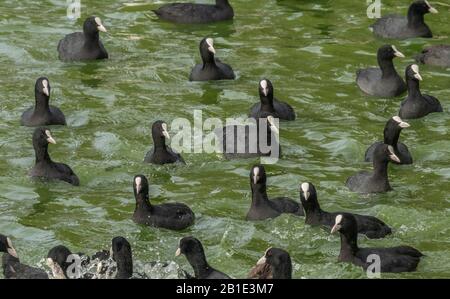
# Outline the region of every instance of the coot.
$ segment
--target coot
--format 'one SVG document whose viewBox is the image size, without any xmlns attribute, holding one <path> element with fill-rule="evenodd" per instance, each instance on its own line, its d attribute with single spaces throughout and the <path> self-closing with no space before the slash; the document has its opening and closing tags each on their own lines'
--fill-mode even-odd
<svg viewBox="0 0 450 299">
<path fill-rule="evenodd" d="M 331 233 L 339 232 L 341 239 L 341 247 L 338 261 L 352 263 L 363 268 L 365 270 L 377 260 L 380 262 L 380 266 L 379 270 L 382 272 L 394 272 L 394 273 L 415 271 L 423 254 L 416 249 L 409 246 L 402 246 L 387 248 L 360 248 L 357 243 L 357 231 L 358 233 L 357 223 L 354 216 L 350 214 L 343 213 L 336 216 L 335 223 L 331 231 Z"/>
<path fill-rule="evenodd" d="M 274 218 L 284 213 L 289 213 L 298 216 L 302 216 L 304 215 L 302 206 L 298 202 L 286 197 L 280 197 L 272 199 L 268 198 L 266 190 L 267 186 L 266 185 L 267 178 L 264 166 L 260 165 L 256 165 L 252 167 L 250 174 L 250 184 L 252 192 L 252 202 L 246 217 L 247 220 L 262 220 L 270 218 Z"/>
<path fill-rule="evenodd" d="M 166 123 L 162 121 L 155 121 L 152 126 L 152 137 L 154 145 L 146 155 L 144 161 L 146 163 L 158 164 L 159 165 L 175 163 L 180 163 L 185 164 L 184 160 L 180 154 L 175 152 L 170 146 L 166 145 L 166 140 L 170 139 Z"/>
<path fill-rule="evenodd" d="M 281 149 L 279 139 L 278 119 L 272 116 L 270 113 L 263 112 L 261 118 L 257 119 L 251 118 L 249 124 L 244 124 L 228 125 L 215 131 L 219 142 L 218 147 L 223 153 L 226 159 L 264 157 L 268 156 L 278 158 L 281 156 Z"/>
<path fill-rule="evenodd" d="M 189 263 L 192 267 L 194 271 L 194 277 L 197 279 L 232 279 L 229 276 L 211 267 L 207 262 L 203 247 L 200 241 L 193 237 L 183 237 L 179 243 L 179 247 L 176 252 L 176 256 L 183 254 L 185 255 Z"/>
<path fill-rule="evenodd" d="M 397 72 L 392 61 L 396 57 L 405 57 L 402 53 L 398 51 L 394 45 L 384 45 L 378 49 L 377 58 L 380 68 L 372 68 L 362 69 L 357 71 L 357 77 L 356 81 L 359 88 L 364 92 L 372 96 L 385 97 L 395 97 L 400 95 L 406 91 L 406 84 Z"/>
<path fill-rule="evenodd" d="M 412 164 L 413 160 L 408 148 L 404 143 L 398 142 L 400 134 L 403 128 L 407 128 L 411 126 L 408 123 L 403 121 L 399 116 L 393 116 L 386 124 L 384 130 L 384 141 L 379 141 L 374 143 L 366 150 L 365 157 L 365 162 L 373 162 L 373 155 L 376 147 L 381 144 L 387 144 L 392 146 L 396 155 L 401 161 L 399 164 Z M 394 161 L 392 162 L 398 164 L 398 163 Z"/>
<path fill-rule="evenodd" d="M 425 0 L 420 0 L 412 3 L 409 7 L 407 17 L 396 15 L 389 15 L 379 19 L 371 26 L 375 35 L 383 38 L 400 39 L 419 37 L 429 38 L 433 37 L 431 30 L 424 21 L 424 15 L 428 13 L 437 13 L 438 11 L 434 8 Z"/>
<path fill-rule="evenodd" d="M 414 64 L 408 66 L 405 72 L 406 80 L 408 88 L 408 95 L 405 100 L 401 102 L 399 113 L 399 117 L 406 119 L 415 119 L 423 117 L 430 113 L 437 112 L 443 112 L 443 109 L 438 99 L 432 96 L 421 93 L 419 86 L 419 81 L 423 80 L 419 72 L 419 67 Z"/>
<path fill-rule="evenodd" d="M 256 119 L 260 118 L 263 111 L 264 112 L 270 113 L 274 116 L 282 120 L 294 121 L 296 117 L 294 110 L 290 105 L 284 102 L 277 100 L 274 96 L 274 89 L 272 84 L 270 80 L 264 79 L 259 82 L 259 89 L 260 103 L 257 103 L 251 107 L 249 115 L 250 117 L 254 117 Z"/>
<path fill-rule="evenodd" d="M 258 261 L 256 266 L 249 272 L 248 278 L 253 279 L 292 279 L 292 264 L 290 256 L 288 252 L 282 249 L 272 247 L 267 249 L 263 257 Z"/>
<path fill-rule="evenodd" d="M 234 15 L 234 12 L 228 0 L 217 0 L 215 5 L 187 3 L 175 3 L 164 5 L 153 12 L 161 19 L 177 23 L 193 24 L 198 23 L 208 23 L 220 21 L 233 19 Z"/>
<path fill-rule="evenodd" d="M 33 145 L 35 152 L 35 165 L 32 169 L 29 174 L 32 177 L 38 178 L 46 180 L 61 180 L 69 183 L 75 186 L 79 186 L 79 179 L 73 171 L 68 165 L 61 163 L 57 163 L 52 161 L 48 153 L 48 147 L 49 143 L 56 144 L 56 142 L 53 138 L 49 129 L 47 128 L 38 128 L 34 131 L 33 138 Z"/>
<path fill-rule="evenodd" d="M 417 55 L 416 60 L 421 63 L 436 66 L 446 67 L 450 67 L 450 45 L 435 45 L 437 46 L 432 46 L 427 48 L 423 50 L 421 54 Z"/>
<path fill-rule="evenodd" d="M 192 70 L 189 79 L 191 81 L 198 81 L 221 80 L 231 80 L 235 79 L 235 75 L 233 69 L 228 64 L 222 63 L 219 59 L 215 58 L 216 51 L 214 47 L 214 43 L 212 38 L 204 38 L 200 43 L 199 47 L 202 60 L 202 64 L 197 64 Z"/>
<path fill-rule="evenodd" d="M 149 197 L 149 187 L 147 178 L 143 175 L 138 175 L 134 177 L 133 184 L 134 193 L 136 201 L 136 205 L 133 217 L 134 222 L 145 225 L 155 227 L 159 227 L 174 230 L 182 230 L 192 225 L 195 220 L 195 216 L 191 209 L 187 205 L 180 203 L 169 203 L 157 205 L 151 205 Z"/>
<path fill-rule="evenodd" d="M 4 252 L 2 259 L 3 274 L 5 279 L 48 279 L 48 275 L 44 270 L 26 265 L 21 263 L 18 256 L 16 251 L 13 246 L 10 238 L 0 234 L 0 252 Z"/>
<path fill-rule="evenodd" d="M 51 90 L 48 78 L 42 77 L 36 80 L 35 87 L 35 106 L 28 109 L 22 114 L 21 119 L 21 125 L 33 127 L 33 126 L 54 125 L 66 125 L 66 120 L 64 115 L 60 109 L 54 106 L 50 106 L 49 103 L 50 94 Z"/>
<path fill-rule="evenodd" d="M 375 193 L 386 192 L 392 190 L 388 178 L 388 161 L 394 161 L 400 163 L 400 159 L 396 156 L 392 146 L 384 144 L 380 144 L 375 149 L 373 157 L 373 172 L 362 171 L 352 176 L 347 179 L 346 186 L 352 191 L 362 193 Z"/>
<path fill-rule="evenodd" d="M 316 187 L 311 183 L 302 183 L 300 186 L 300 199 L 306 215 L 305 223 L 312 226 L 324 226 L 329 229 L 333 227 L 336 215 L 343 213 L 341 212 L 327 212 L 321 209 L 320 205 L 317 198 Z M 356 219 L 358 226 L 358 233 L 366 235 L 368 238 L 373 239 L 383 238 L 387 235 L 391 234 L 391 228 L 382 221 L 375 217 L 355 214 L 352 214 Z"/>
<path fill-rule="evenodd" d="M 67 35 L 59 41 L 58 47 L 59 59 L 65 61 L 91 60 L 102 59 L 108 59 L 108 54 L 99 38 L 99 32 L 106 32 L 106 30 L 102 23 L 101 19 L 99 17 L 91 16 L 86 19 L 83 26 L 83 32 L 77 32 Z"/>
</svg>

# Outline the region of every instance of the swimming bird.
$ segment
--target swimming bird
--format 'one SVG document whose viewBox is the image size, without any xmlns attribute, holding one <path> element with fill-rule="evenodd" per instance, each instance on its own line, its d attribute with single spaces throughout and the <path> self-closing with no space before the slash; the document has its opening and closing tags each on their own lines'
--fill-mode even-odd
<svg viewBox="0 0 450 299">
<path fill-rule="evenodd" d="M 18 255 L 9 237 L 0 234 L 0 252 L 4 252 L 2 259 L 3 274 L 5 279 L 48 279 L 48 275 L 44 270 L 37 268 L 29 266 L 20 262 Z"/>
<path fill-rule="evenodd" d="M 77 176 L 69 166 L 63 163 L 57 163 L 52 161 L 48 152 L 48 147 L 49 143 L 56 144 L 56 142 L 53 138 L 49 129 L 47 128 L 36 128 L 33 135 L 33 145 L 35 152 L 35 164 L 29 174 L 31 177 L 40 178 L 46 180 L 61 180 L 78 187 L 80 183 Z"/>
<path fill-rule="evenodd" d="M 42 77 L 36 80 L 35 87 L 35 106 L 28 109 L 22 114 L 21 119 L 21 125 L 28 126 L 59 125 L 66 125 L 66 120 L 64 115 L 60 109 L 54 106 L 49 106 L 49 101 L 51 89 L 49 81 L 47 77 Z"/>
<path fill-rule="evenodd" d="M 357 77 L 356 81 L 359 88 L 367 94 L 380 97 L 395 97 L 403 94 L 406 90 L 406 84 L 397 72 L 392 61 L 396 57 L 406 57 L 393 45 L 384 45 L 378 49 L 377 57 L 379 68 L 371 68 L 361 69 L 357 71 Z"/>
<path fill-rule="evenodd" d="M 358 246 L 357 235 L 357 223 L 354 216 L 346 213 L 343 213 L 336 216 L 334 225 L 330 233 L 340 232 L 341 246 L 338 260 L 341 262 L 345 262 L 352 263 L 363 268 L 365 271 L 370 266 L 374 265 L 374 261 L 379 261 L 379 272 L 391 272 L 395 273 L 404 272 L 410 272 L 415 271 L 423 254 L 415 248 L 408 246 L 400 246 L 388 248 L 361 248 Z"/>
<path fill-rule="evenodd" d="M 185 164 L 184 160 L 180 154 L 175 152 L 170 146 L 166 145 L 166 141 L 170 139 L 166 123 L 162 121 L 155 121 L 152 126 L 152 131 L 153 147 L 148 152 L 145 157 L 144 160 L 145 163 L 149 163 L 161 165 L 165 164 L 178 163 Z"/>
<path fill-rule="evenodd" d="M 438 13 L 438 11 L 430 5 L 428 1 L 424 0 L 420 0 L 412 3 L 408 10 L 407 17 L 396 15 L 388 15 L 377 20 L 371 27 L 375 35 L 383 38 L 398 39 L 404 39 L 418 37 L 431 38 L 433 35 L 429 27 L 424 21 L 424 15 L 428 13 Z"/>
<path fill-rule="evenodd" d="M 271 81 L 267 79 L 260 80 L 258 91 L 259 89 L 260 102 L 253 105 L 250 110 L 249 116 L 259 120 L 263 111 L 271 114 L 274 116 L 282 120 L 294 121 L 296 117 L 294 110 L 290 105 L 284 102 L 277 100 L 274 96 L 274 89 Z"/>
<path fill-rule="evenodd" d="M 217 270 L 210 266 L 206 259 L 204 251 L 203 246 L 199 240 L 191 236 L 182 238 L 179 242 L 179 246 L 175 254 L 177 256 L 184 255 L 192 267 L 194 271 L 194 277 L 197 279 L 232 279 L 224 273 Z"/>
<path fill-rule="evenodd" d="M 74 279 L 81 278 L 81 260 L 79 255 L 73 253 L 66 247 L 62 245 L 58 245 L 49 250 L 47 257 L 47 265 L 52 271 L 53 278 L 58 279 Z"/>
<path fill-rule="evenodd" d="M 388 178 L 388 162 L 393 161 L 398 163 L 402 162 L 396 155 L 392 146 L 384 144 L 380 144 L 375 149 L 373 157 L 373 172 L 362 171 L 348 178 L 345 185 L 352 191 L 362 193 L 375 193 L 386 192 L 392 190 Z"/>
<path fill-rule="evenodd" d="M 344 212 L 327 212 L 321 209 L 320 205 L 317 198 L 317 192 L 315 186 L 311 183 L 302 183 L 300 186 L 300 200 L 306 215 L 305 219 L 305 223 L 312 226 L 323 226 L 331 229 L 334 224 L 335 218 L 338 214 L 342 214 Z M 366 236 L 371 239 L 376 239 L 384 237 L 392 232 L 390 227 L 376 217 L 356 214 L 352 214 L 355 218 L 358 225 L 358 233 Z"/>
<path fill-rule="evenodd" d="M 202 59 L 202 63 L 195 66 L 192 70 L 189 79 L 191 81 L 199 81 L 222 80 L 231 80 L 235 79 L 235 75 L 233 70 L 230 65 L 221 62 L 219 59 L 215 58 L 216 51 L 214 47 L 214 42 L 212 38 L 204 38 L 200 43 L 199 47 L 200 53 Z"/>
<path fill-rule="evenodd" d="M 373 162 L 373 155 L 376 147 L 381 144 L 386 144 L 392 146 L 396 155 L 400 160 L 400 164 L 412 164 L 413 160 L 408 148 L 404 143 L 398 142 L 400 134 L 402 129 L 410 127 L 410 123 L 404 122 L 399 116 L 395 116 L 390 118 L 386 124 L 384 130 L 384 141 L 379 141 L 374 143 L 366 150 L 365 157 L 365 162 Z M 392 162 L 398 164 L 398 163 L 394 161 Z"/>
<path fill-rule="evenodd" d="M 281 147 L 279 141 L 278 119 L 274 117 L 271 113 L 262 112 L 259 119 L 250 118 L 248 123 L 226 125 L 222 128 L 219 128 L 214 131 L 218 139 L 218 147 L 222 152 L 226 159 L 265 157 L 279 158 L 281 155 Z"/>
<path fill-rule="evenodd" d="M 420 54 L 416 56 L 416 61 L 424 64 L 443 67 L 450 67 L 450 45 L 436 45 L 427 48 L 423 50 Z"/>
<path fill-rule="evenodd" d="M 291 258 L 288 252 L 284 250 L 279 248 L 272 248 L 267 249 L 265 253 L 257 263 L 257 265 L 251 269 L 250 273 L 248 274 L 248 278 L 253 279 L 292 279 L 292 265 Z"/>
<path fill-rule="evenodd" d="M 419 73 L 419 66 L 414 64 L 407 67 L 405 73 L 408 90 L 408 94 L 405 100 L 401 102 L 399 113 L 399 116 L 403 119 L 415 119 L 423 117 L 431 113 L 438 112 L 443 112 L 443 109 L 438 99 L 432 96 L 426 94 L 422 94 L 419 87 L 419 81 L 423 80 L 421 75 Z"/>
<path fill-rule="evenodd" d="M 188 24 L 207 23 L 233 19 L 234 15 L 233 9 L 228 0 L 216 0 L 214 5 L 187 3 L 173 3 L 164 5 L 153 11 L 160 19 L 172 22 Z"/>
<path fill-rule="evenodd" d="M 252 167 L 250 174 L 250 184 L 252 192 L 252 202 L 246 217 L 247 220 L 261 220 L 278 217 L 283 213 L 289 213 L 298 216 L 302 216 L 304 215 L 302 206 L 298 202 L 286 197 L 280 197 L 272 199 L 268 198 L 266 190 L 266 182 L 267 180 L 265 168 L 261 165 L 256 165 Z"/>
<path fill-rule="evenodd" d="M 143 175 L 138 175 L 134 177 L 133 184 L 134 193 L 136 201 L 136 205 L 133 217 L 133 221 L 139 224 L 155 227 L 159 227 L 174 230 L 182 230 L 192 225 L 195 220 L 195 215 L 187 205 L 180 203 L 168 203 L 157 205 L 151 204 L 149 198 L 149 187 L 147 178 Z"/>
<path fill-rule="evenodd" d="M 86 19 L 83 26 L 83 32 L 77 32 L 67 35 L 59 41 L 58 47 L 59 59 L 63 61 L 93 60 L 102 59 L 107 59 L 109 56 L 104 46 L 99 37 L 99 32 L 107 32 L 100 18 L 95 16 L 91 16 Z"/>
</svg>

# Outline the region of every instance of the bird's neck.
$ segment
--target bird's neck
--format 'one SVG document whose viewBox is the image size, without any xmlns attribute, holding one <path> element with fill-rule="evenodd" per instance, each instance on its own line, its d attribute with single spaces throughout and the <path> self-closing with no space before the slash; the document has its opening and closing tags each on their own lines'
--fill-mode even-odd
<svg viewBox="0 0 450 299">
<path fill-rule="evenodd" d="M 121 259 L 118 263 L 117 261 L 117 273 L 116 278 L 121 279 L 127 279 L 131 277 L 133 273 L 133 267 L 132 258 L 130 257 L 129 257 Z"/>
<path fill-rule="evenodd" d="M 414 98 L 421 97 L 422 95 L 420 90 L 420 86 L 418 81 L 417 80 L 409 79 L 407 81 L 408 94 L 408 98 Z"/>
<path fill-rule="evenodd" d="M 150 195 L 141 193 L 136 195 L 136 210 L 139 211 L 150 211 L 152 210 L 152 206 L 149 199 L 149 196 Z"/>
<path fill-rule="evenodd" d="M 382 72 L 382 77 L 384 78 L 389 77 L 393 75 L 398 75 L 396 70 L 392 59 L 387 59 L 379 58 L 378 61 L 380 67 Z"/>
<path fill-rule="evenodd" d="M 384 135 L 384 144 L 387 144 L 393 146 L 396 150 L 401 130 L 394 130 L 391 134 L 388 129 L 386 129 Z"/>
<path fill-rule="evenodd" d="M 378 160 L 374 160 L 373 163 L 374 173 L 374 178 L 385 180 L 388 180 L 388 176 L 387 172 L 388 166 L 388 161 L 384 160 L 382 161 Z"/>
<path fill-rule="evenodd" d="M 48 144 L 47 144 L 43 146 L 34 146 L 35 153 L 36 163 L 43 162 L 51 162 L 51 159 L 48 153 Z"/>
<path fill-rule="evenodd" d="M 408 17 L 407 15 L 408 21 L 408 27 L 411 28 L 415 28 L 422 25 L 425 25 L 424 20 L 424 15 L 420 13 L 416 13 L 413 9 L 412 7 L 411 7 L 408 12 Z"/>
<path fill-rule="evenodd" d="M 86 32 L 84 33 L 85 39 L 84 48 L 89 49 L 89 48 L 98 47 L 99 43 L 99 32 L 91 33 L 86 33 Z"/>
<path fill-rule="evenodd" d="M 49 99 L 49 97 L 43 94 L 37 93 L 35 95 L 35 105 L 34 112 L 37 113 L 43 113 L 50 112 Z"/>
<path fill-rule="evenodd" d="M 267 95 L 269 96 L 263 96 L 265 95 L 261 96 L 260 95 L 261 107 L 261 111 L 272 113 L 275 112 L 275 111 L 273 103 L 273 96 Z"/>
<path fill-rule="evenodd" d="M 194 271 L 195 277 L 197 278 L 206 276 L 211 270 L 211 268 L 207 262 L 206 259 L 205 255 L 202 251 L 201 256 L 195 256 L 195 257 L 189 254 L 185 256 L 192 267 Z"/>
<path fill-rule="evenodd" d="M 255 184 L 257 185 L 252 185 L 252 205 L 257 206 L 268 201 L 268 198 L 266 190 L 266 185 L 264 184 Z"/>
<path fill-rule="evenodd" d="M 344 234 L 342 232 L 340 235 L 341 240 L 341 244 L 340 255 L 339 256 L 341 260 L 351 260 L 354 256 L 358 249 L 357 240 L 357 232 L 354 231 L 352 232 Z"/>
<path fill-rule="evenodd" d="M 216 6 L 220 8 L 229 8 L 231 7 L 228 0 L 216 0 Z"/>
</svg>

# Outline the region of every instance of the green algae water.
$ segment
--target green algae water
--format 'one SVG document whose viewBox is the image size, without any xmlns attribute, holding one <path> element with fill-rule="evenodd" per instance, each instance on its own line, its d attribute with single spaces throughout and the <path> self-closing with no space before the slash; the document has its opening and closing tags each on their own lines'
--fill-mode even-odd
<svg viewBox="0 0 450 299">
<path fill-rule="evenodd" d="M 135 262 L 172 261 L 188 271 L 192 271 L 185 258 L 174 256 L 180 238 L 192 235 L 202 240 L 210 265 L 236 278 L 243 278 L 269 246 L 286 249 L 292 257 L 294 278 L 365 278 L 366 274 L 358 267 L 337 262 L 340 245 L 339 237 L 319 228 L 306 227 L 302 218 L 286 215 L 264 222 L 246 222 L 245 217 L 250 204 L 249 170 L 258 159 L 227 161 L 217 154 L 183 154 L 186 166 L 154 166 L 141 163 L 151 144 L 151 122 L 161 119 L 169 124 L 176 118 L 193 119 L 193 110 L 201 110 L 205 119 L 245 116 L 250 106 L 258 100 L 258 81 L 266 76 L 273 82 L 276 96 L 292 105 L 297 113 L 297 121 L 281 123 L 282 159 L 276 164 L 267 166 L 269 196 L 288 196 L 299 201 L 299 183 L 307 181 L 315 183 L 322 209 L 330 211 L 344 210 L 377 216 L 393 228 L 394 234 L 382 240 L 360 239 L 360 246 L 390 246 L 409 244 L 425 253 L 416 273 L 384 274 L 386 278 L 450 278 L 450 114 L 450 69 L 421 66 L 421 90 L 438 98 L 445 112 L 409 122 L 412 126 L 402 131 L 401 141 L 408 145 L 415 162 L 409 166 L 389 166 L 390 180 L 394 191 L 377 195 L 358 195 L 345 188 L 345 180 L 358 170 L 371 168 L 370 164 L 362 162 L 366 148 L 381 138 L 385 122 L 397 112 L 403 96 L 395 99 L 372 98 L 361 94 L 354 81 L 356 69 L 376 65 L 376 50 L 384 43 L 394 44 L 407 58 L 393 61 L 402 77 L 405 68 L 425 45 L 450 44 L 449 3 L 432 3 L 440 14 L 425 16 L 435 38 L 392 41 L 376 39 L 367 27 L 375 21 L 368 18 L 366 1 L 342 0 L 230 1 L 235 11 L 235 20 L 208 25 L 178 25 L 157 21 L 150 10 L 170 1 L 82 0 L 81 19 L 73 22 L 66 17 L 66 0 L 26 1 L 1 0 L 0 8 L 0 232 L 11 237 L 23 262 L 36 266 L 52 246 L 63 244 L 72 250 L 90 253 L 109 247 L 112 237 L 122 235 L 131 242 Z M 31 181 L 27 174 L 35 162 L 31 136 L 34 129 L 19 126 L 21 112 L 33 105 L 35 79 L 47 75 L 52 87 L 51 104 L 58 106 L 66 115 L 69 126 L 50 128 L 58 144 L 49 146 L 53 160 L 69 164 L 81 179 L 81 187 L 76 187 L 63 183 L 43 183 Z M 196 214 L 196 224 L 182 233 L 134 225 L 131 219 L 135 204 L 132 186 L 133 176 L 141 173 L 149 178 L 151 200 L 155 203 L 178 201 L 188 204 Z M 100 35 L 111 59 L 105 61 L 65 63 L 59 61 L 56 46 L 63 35 L 81 30 L 84 19 L 93 14 L 101 17 L 109 33 Z M 235 81 L 192 83 L 187 80 L 192 67 L 199 62 L 198 42 L 206 36 L 214 38 L 218 58 L 234 67 L 237 77 Z M 382 13 L 406 13 L 410 1 L 382 0 Z"/>
</svg>

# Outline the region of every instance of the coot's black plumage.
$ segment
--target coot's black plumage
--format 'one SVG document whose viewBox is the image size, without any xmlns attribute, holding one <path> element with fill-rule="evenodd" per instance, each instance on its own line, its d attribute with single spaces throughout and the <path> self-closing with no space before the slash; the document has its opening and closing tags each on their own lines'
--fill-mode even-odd
<svg viewBox="0 0 450 299">
<path fill-rule="evenodd" d="M 339 232 L 341 239 L 341 247 L 339 257 L 339 261 L 352 263 L 363 268 L 365 270 L 374 263 L 372 259 L 367 260 L 370 255 L 377 255 L 379 258 L 381 272 L 392 272 L 394 273 L 415 271 L 423 254 L 416 249 L 409 246 L 402 246 L 387 248 L 360 248 L 357 243 L 357 224 L 354 215 L 344 213 L 336 216 L 335 223 L 331 231 L 332 233 Z"/>
<path fill-rule="evenodd" d="M 406 119 L 415 119 L 423 117 L 430 113 L 437 112 L 443 112 L 443 109 L 438 99 L 432 96 L 421 93 L 419 86 L 419 81 L 423 80 L 419 72 L 419 67 L 416 65 L 409 65 L 406 69 L 405 73 L 408 90 L 408 95 L 405 100 L 401 102 L 399 113 L 399 117 Z"/>
<path fill-rule="evenodd" d="M 361 171 L 347 179 L 346 186 L 352 191 L 362 193 L 375 193 L 386 192 L 392 190 L 388 178 L 388 161 L 394 161 L 400 163 L 400 159 L 395 155 L 393 147 L 385 144 L 380 144 L 375 149 L 373 157 L 373 172 Z"/>
<path fill-rule="evenodd" d="M 270 80 L 264 79 L 259 82 L 259 89 L 260 103 L 257 103 L 251 107 L 250 111 L 249 116 L 257 119 L 260 118 L 263 112 L 270 113 L 274 116 L 282 120 L 286 120 L 291 121 L 295 120 L 296 116 L 293 108 L 288 104 L 284 102 L 278 101 L 274 96 L 274 89 L 272 84 Z"/>
<path fill-rule="evenodd" d="M 175 152 L 170 146 L 166 145 L 166 140 L 170 139 L 166 123 L 162 121 L 155 121 L 152 126 L 152 137 L 154 145 L 146 155 L 144 161 L 145 163 L 149 163 L 162 165 L 163 164 L 180 163 L 185 164 L 184 160 L 180 154 Z"/>
<path fill-rule="evenodd" d="M 290 256 L 288 252 L 282 249 L 276 248 L 268 248 L 263 257 L 258 261 L 256 266 L 252 268 L 247 278 L 254 279 L 292 279 L 292 264 Z"/>
<path fill-rule="evenodd" d="M 208 23 L 220 21 L 233 19 L 234 15 L 233 9 L 227 0 L 217 0 L 215 5 L 187 3 L 173 3 L 165 5 L 153 11 L 160 19 L 177 23 L 191 24 L 200 23 Z"/>
<path fill-rule="evenodd" d="M 263 112 L 260 119 L 252 119 L 253 123 L 246 124 L 228 125 L 222 128 L 215 130 L 219 143 L 219 147 L 222 151 L 226 159 L 243 158 L 251 158 L 264 156 L 264 157 L 268 156 L 278 158 L 281 156 L 281 147 L 279 141 L 279 132 L 277 120 L 272 114 Z"/>
<path fill-rule="evenodd" d="M 91 60 L 102 59 L 108 59 L 108 54 L 99 38 L 99 31 L 106 32 L 106 30 L 99 17 L 91 16 L 86 19 L 83 26 L 83 32 L 77 32 L 67 35 L 62 39 L 60 41 L 58 45 L 59 59 L 65 61 Z"/>
<path fill-rule="evenodd" d="M 75 255 L 66 247 L 62 245 L 58 245 L 49 250 L 47 257 L 47 263 L 48 267 L 52 270 L 53 277 L 57 279 L 72 279 L 79 278 L 80 273 L 80 269 L 76 269 L 77 262 L 76 259 L 80 255 Z"/>
<path fill-rule="evenodd" d="M 197 279 L 232 279 L 229 276 L 211 267 L 207 261 L 202 244 L 199 240 L 193 237 L 183 237 L 179 243 L 179 247 L 176 252 L 176 256 L 184 254 L 189 263 L 192 267 L 194 271 L 194 277 Z"/>
<path fill-rule="evenodd" d="M 381 144 L 387 144 L 392 146 L 396 155 L 400 159 L 400 163 L 393 161 L 393 163 L 400 164 L 412 164 L 413 160 L 408 148 L 404 143 L 398 142 L 400 134 L 403 128 L 407 128 L 411 126 L 408 123 L 403 121 L 399 116 L 393 116 L 386 124 L 384 130 L 384 141 L 378 141 L 373 144 L 366 150 L 365 157 L 365 162 L 373 162 L 373 155 L 376 147 Z"/>
<path fill-rule="evenodd" d="M 431 38 L 433 35 L 429 27 L 424 21 L 424 15 L 428 13 L 437 13 L 437 10 L 430 5 L 427 0 L 420 0 L 412 3 L 409 7 L 407 17 L 396 15 L 389 15 L 379 19 L 371 26 L 375 35 L 383 38 L 402 39 L 418 37 Z"/>
<path fill-rule="evenodd" d="M 267 179 L 265 169 L 262 165 L 256 165 L 252 167 L 250 174 L 250 184 L 252 192 L 252 202 L 246 217 L 247 220 L 262 220 L 270 218 L 274 218 L 284 213 L 289 213 L 298 216 L 302 216 L 304 215 L 302 206 L 298 202 L 286 197 L 282 197 L 271 199 L 268 198 L 266 191 L 267 187 L 266 183 Z"/>
<path fill-rule="evenodd" d="M 133 181 L 133 188 L 136 201 L 136 205 L 133 217 L 134 222 L 154 227 L 160 227 L 173 230 L 182 230 L 192 225 L 195 220 L 195 216 L 191 209 L 187 205 L 180 203 L 169 203 L 157 205 L 151 205 L 149 198 L 149 187 L 147 178 L 142 175 L 136 175 Z"/>
<path fill-rule="evenodd" d="M 416 58 L 417 61 L 423 64 L 434 65 L 432 66 L 450 67 L 450 45 L 436 45 L 427 48 L 422 51 Z"/>
<path fill-rule="evenodd" d="M 3 274 L 5 279 L 48 279 L 48 275 L 44 270 L 26 265 L 21 263 L 18 256 L 16 251 L 13 246 L 10 238 L 0 234 L 0 252 L 4 252 L 2 259 Z"/>
<path fill-rule="evenodd" d="M 35 159 L 36 157 L 35 165 L 32 169 L 29 174 L 31 177 L 40 178 L 46 180 L 61 180 L 69 183 L 78 187 L 79 183 L 79 179 L 73 171 L 69 166 L 63 163 L 57 163 L 52 161 L 48 153 L 48 147 L 49 143 L 56 144 L 56 141 L 52 137 L 49 128 L 38 128 L 34 131 L 33 138 L 33 145 L 35 152 Z"/>
<path fill-rule="evenodd" d="M 112 239 L 112 248 L 111 246 L 113 260 L 117 263 L 117 273 L 115 277 L 117 279 L 129 279 L 133 274 L 133 266 L 132 251 L 130 243 L 123 237 L 116 237 Z"/>
<path fill-rule="evenodd" d="M 28 109 L 22 114 L 21 119 L 21 125 L 28 126 L 59 125 L 66 125 L 66 120 L 64 115 L 60 109 L 54 106 L 49 106 L 49 101 L 51 89 L 48 78 L 42 77 L 36 80 L 35 87 L 35 106 Z"/>
<path fill-rule="evenodd" d="M 327 212 L 321 209 L 320 205 L 317 198 L 317 194 L 315 186 L 311 183 L 304 183 L 300 185 L 300 199 L 305 212 L 305 223 L 314 226 L 324 226 L 330 229 L 332 228 L 335 222 L 335 218 L 338 214 L 342 214 L 342 212 Z M 382 238 L 392 233 L 391 228 L 382 221 L 375 217 L 355 214 L 352 214 L 355 218 L 358 225 L 358 233 L 366 235 L 368 238 L 375 239 Z"/>
<path fill-rule="evenodd" d="M 219 59 L 215 58 L 216 51 L 214 47 L 214 43 L 212 38 L 204 38 L 200 43 L 199 47 L 202 60 L 202 64 L 197 64 L 192 70 L 189 79 L 191 81 L 199 81 L 222 80 L 231 80 L 235 79 L 235 75 L 233 69 L 228 64 L 222 63 Z"/>
<path fill-rule="evenodd" d="M 396 57 L 405 57 L 402 53 L 397 50 L 395 46 L 391 45 L 384 45 L 378 49 L 377 58 L 380 68 L 372 68 L 362 69 L 357 71 L 357 77 L 356 81 L 359 88 L 367 94 L 380 97 L 394 97 L 400 95 L 406 91 L 406 84 L 397 72 L 392 61 Z"/>
</svg>

